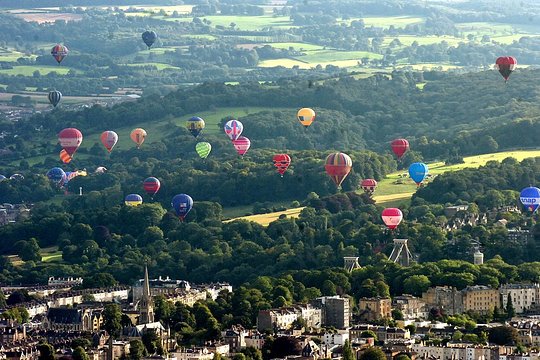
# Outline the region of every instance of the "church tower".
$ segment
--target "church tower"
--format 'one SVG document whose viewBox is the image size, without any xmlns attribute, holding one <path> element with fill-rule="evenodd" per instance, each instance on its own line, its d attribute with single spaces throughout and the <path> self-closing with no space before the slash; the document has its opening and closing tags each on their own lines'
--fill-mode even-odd
<svg viewBox="0 0 540 360">
<path fill-rule="evenodd" d="M 139 325 L 146 324 L 154 322 L 154 313 L 152 297 L 151 298 L 149 279 L 147 266 L 145 266 L 145 271 L 143 287 L 143 292 L 141 300 L 139 302 L 139 317 L 138 321 Z"/>
</svg>

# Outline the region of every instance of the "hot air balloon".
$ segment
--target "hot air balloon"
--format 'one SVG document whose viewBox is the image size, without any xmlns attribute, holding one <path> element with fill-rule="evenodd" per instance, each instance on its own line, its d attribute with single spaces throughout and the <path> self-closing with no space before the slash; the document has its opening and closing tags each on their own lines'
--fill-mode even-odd
<svg viewBox="0 0 540 360">
<path fill-rule="evenodd" d="M 154 43 L 157 38 L 157 34 L 153 31 L 146 31 L 142 33 L 142 39 L 143 41 L 147 46 L 149 50 L 151 47 Z"/>
<path fill-rule="evenodd" d="M 100 139 L 102 143 L 108 151 L 110 153 L 118 141 L 118 135 L 116 132 L 112 131 L 104 131 L 101 135 Z"/>
<path fill-rule="evenodd" d="M 179 194 L 174 196 L 171 202 L 171 204 L 176 213 L 179 218 L 183 221 L 193 206 L 193 202 L 192 198 L 188 195 L 184 194 Z"/>
<path fill-rule="evenodd" d="M 347 176 L 350 172 L 352 167 L 352 160 L 347 154 L 339 152 L 331 154 L 326 158 L 325 169 L 327 173 L 332 179 L 339 189 L 342 183 Z"/>
<path fill-rule="evenodd" d="M 310 108 L 303 108 L 298 111 L 297 116 L 298 119 L 303 126 L 307 128 L 311 125 L 314 120 L 316 115 L 314 111 Z"/>
<path fill-rule="evenodd" d="M 532 213 L 536 211 L 540 205 L 540 189 L 536 187 L 527 187 L 522 190 L 520 194 L 520 200 L 526 209 Z"/>
<path fill-rule="evenodd" d="M 82 143 L 83 137 L 82 133 L 78 129 L 74 128 L 66 128 L 59 133 L 58 137 L 60 144 L 67 153 L 72 157 Z"/>
<path fill-rule="evenodd" d="M 160 187 L 160 182 L 157 178 L 153 177 L 148 177 L 148 178 L 144 180 L 143 185 L 144 190 L 153 198 L 154 195 L 159 191 Z"/>
<path fill-rule="evenodd" d="M 16 174 L 11 175 L 9 179 L 12 180 L 20 181 L 24 180 L 24 176 L 21 174 L 16 173 Z"/>
<path fill-rule="evenodd" d="M 55 107 L 58 105 L 62 98 L 62 94 L 60 91 L 54 90 L 49 92 L 48 97 L 49 102 Z"/>
<path fill-rule="evenodd" d="M 509 56 L 505 56 L 497 58 L 495 66 L 499 72 L 503 77 L 505 80 L 505 82 L 508 81 L 510 75 L 514 70 L 517 64 L 517 61 L 515 57 Z"/>
<path fill-rule="evenodd" d="M 5 179 L 6 181 L 6 177 L 4 175 L 0 175 L 0 182 L 4 181 Z"/>
<path fill-rule="evenodd" d="M 60 152 L 59 156 L 61 161 L 66 164 L 70 162 L 72 159 L 71 155 L 69 155 L 63 148 Z"/>
<path fill-rule="evenodd" d="M 102 166 L 99 167 L 98 166 L 94 172 L 97 174 L 102 174 L 106 172 L 107 170 L 107 168 Z"/>
<path fill-rule="evenodd" d="M 66 179 L 66 174 L 63 169 L 62 169 L 58 167 L 54 167 L 47 172 L 47 177 L 53 182 L 57 184 L 59 184 L 63 183 Z"/>
<path fill-rule="evenodd" d="M 361 187 L 364 191 L 364 192 L 368 194 L 372 194 L 375 190 L 377 186 L 377 181 L 373 179 L 365 179 L 361 181 Z"/>
<path fill-rule="evenodd" d="M 125 197 L 125 205 L 130 206 L 138 206 L 142 204 L 143 202 L 143 200 L 141 196 L 137 194 L 130 194 Z"/>
<path fill-rule="evenodd" d="M 211 151 L 212 147 L 210 143 L 206 142 L 200 142 L 196 144 L 196 151 L 198 154 L 202 159 L 206 159 Z"/>
<path fill-rule="evenodd" d="M 284 174 L 289 166 L 291 162 L 291 157 L 287 154 L 278 154 L 273 156 L 273 163 L 275 167 L 276 167 L 279 174 L 283 177 Z"/>
<path fill-rule="evenodd" d="M 251 144 L 250 140 L 247 137 L 241 136 L 237 138 L 238 139 L 232 141 L 234 146 L 236 150 L 239 155 L 244 156 L 247 152 L 249 149 Z"/>
<path fill-rule="evenodd" d="M 69 51 L 67 47 L 63 45 L 59 44 L 57 44 L 52 48 L 51 53 L 51 54 L 60 65 L 62 61 L 67 55 Z"/>
<path fill-rule="evenodd" d="M 422 182 L 426 177 L 428 173 L 428 166 L 425 164 L 420 162 L 416 162 L 416 163 L 411 164 L 409 168 L 409 174 L 410 176 L 417 185 L 420 185 Z"/>
<path fill-rule="evenodd" d="M 403 218 L 403 215 L 400 209 L 396 208 L 387 208 L 382 211 L 382 212 L 381 216 L 383 221 L 387 227 L 387 228 L 391 230 L 395 229 L 399 225 Z"/>
<path fill-rule="evenodd" d="M 400 159 L 401 159 L 405 153 L 409 150 L 409 142 L 405 139 L 396 139 L 391 142 L 391 146 L 392 150 L 399 160 Z"/>
<path fill-rule="evenodd" d="M 66 185 L 70 182 L 69 181 L 78 176 L 87 176 L 87 174 L 86 170 L 78 170 L 76 171 L 66 172 L 66 177 L 64 183 L 64 185 Z"/>
<path fill-rule="evenodd" d="M 205 123 L 203 119 L 199 117 L 193 117 L 188 120 L 187 119 L 186 126 L 187 128 L 194 137 L 197 137 L 200 133 L 205 127 Z"/>
<path fill-rule="evenodd" d="M 130 135 L 131 139 L 137 144 L 137 148 L 141 148 L 140 147 L 145 140 L 145 138 L 147 135 L 146 131 L 144 129 L 140 128 L 137 128 L 133 130 Z"/>
<path fill-rule="evenodd" d="M 239 138 L 243 130 L 243 125 L 240 121 L 236 120 L 230 120 L 225 124 L 224 129 L 225 132 L 229 138 L 233 141 Z"/>
</svg>

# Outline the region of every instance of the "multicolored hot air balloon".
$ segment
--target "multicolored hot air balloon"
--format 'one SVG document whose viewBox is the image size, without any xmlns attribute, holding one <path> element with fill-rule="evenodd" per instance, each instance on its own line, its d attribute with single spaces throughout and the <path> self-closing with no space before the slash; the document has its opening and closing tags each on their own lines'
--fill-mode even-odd
<svg viewBox="0 0 540 360">
<path fill-rule="evenodd" d="M 62 94 L 60 91 L 54 90 L 49 92 L 48 97 L 49 102 L 55 107 L 58 105 L 62 98 Z"/>
<path fill-rule="evenodd" d="M 154 177 L 149 177 L 143 181 L 143 187 L 147 194 L 151 196 L 153 198 L 154 195 L 159 191 L 160 187 L 160 180 Z"/>
<path fill-rule="evenodd" d="M 310 108 L 301 108 L 297 113 L 297 118 L 304 127 L 309 127 L 315 119 L 316 115 L 314 111 Z"/>
<path fill-rule="evenodd" d="M 202 159 L 206 159 L 210 153 L 212 148 L 211 144 L 207 142 L 200 142 L 196 144 L 196 151 L 198 154 Z"/>
<path fill-rule="evenodd" d="M 365 193 L 369 194 L 373 194 L 377 186 L 377 181 L 373 179 L 363 179 L 360 184 Z"/>
<path fill-rule="evenodd" d="M 136 194 L 130 194 L 125 197 L 125 205 L 130 206 L 138 206 L 142 204 L 143 203 L 143 199 L 140 195 Z"/>
<path fill-rule="evenodd" d="M 102 143 L 105 147 L 109 153 L 110 153 L 118 141 L 118 135 L 116 132 L 112 131 L 105 131 L 101 134 L 100 139 Z"/>
<path fill-rule="evenodd" d="M 65 151 L 67 150 L 62 149 L 60 152 L 59 157 L 61 161 L 65 164 L 70 163 L 72 159 L 71 155 L 70 155 Z"/>
<path fill-rule="evenodd" d="M 523 205 L 526 209 L 532 213 L 536 212 L 536 211 L 540 205 L 540 189 L 536 187 L 531 186 L 523 189 L 520 194 L 520 200 Z"/>
<path fill-rule="evenodd" d="M 61 131 L 58 136 L 59 142 L 65 151 L 72 157 L 82 143 L 83 137 L 82 133 L 78 129 L 74 128 L 66 128 Z"/>
<path fill-rule="evenodd" d="M 75 170 L 77 171 L 66 172 L 66 178 L 64 182 L 64 185 L 67 185 L 69 181 L 78 176 L 87 176 L 87 174 L 86 170 Z"/>
<path fill-rule="evenodd" d="M 56 184 L 63 184 L 63 183 L 66 179 L 66 174 L 63 169 L 62 169 L 58 167 L 55 167 L 51 169 L 46 174 L 49 179 L 50 180 Z"/>
<path fill-rule="evenodd" d="M 21 174 L 18 173 L 11 175 L 9 179 L 12 180 L 20 181 L 24 180 L 24 176 Z"/>
<path fill-rule="evenodd" d="M 382 211 L 381 216 L 383 221 L 387 227 L 387 228 L 391 230 L 395 229 L 399 225 L 403 218 L 403 215 L 400 209 L 396 208 L 387 208 Z"/>
<path fill-rule="evenodd" d="M 278 154 L 273 156 L 273 163 L 282 178 L 284 174 L 288 168 L 291 162 L 291 157 L 287 154 Z"/>
<path fill-rule="evenodd" d="M 409 142 L 405 139 L 396 139 L 391 142 L 391 146 L 392 150 L 397 157 L 399 161 L 404 155 L 409 149 Z"/>
<path fill-rule="evenodd" d="M 247 137 L 241 136 L 237 138 L 238 139 L 232 141 L 234 146 L 236 150 L 239 155 L 244 156 L 247 152 L 249 149 L 251 144 L 250 140 Z"/>
<path fill-rule="evenodd" d="M 140 128 L 136 128 L 131 132 L 130 137 L 134 143 L 135 142 L 137 144 L 137 148 L 141 148 L 140 147 L 143 143 L 144 142 L 147 135 L 146 131 L 144 129 Z"/>
<path fill-rule="evenodd" d="M 192 198 L 188 195 L 184 194 L 179 194 L 174 196 L 171 202 L 171 204 L 176 213 L 179 218 L 183 221 L 193 206 L 193 202 Z"/>
<path fill-rule="evenodd" d="M 233 141 L 239 138 L 243 130 L 243 125 L 240 121 L 236 120 L 230 120 L 225 124 L 224 129 L 225 132 L 228 137 Z"/>
<path fill-rule="evenodd" d="M 205 127 L 205 123 L 203 119 L 199 117 L 193 117 L 188 120 L 187 119 L 186 126 L 187 128 L 194 137 L 197 137 Z"/>
<path fill-rule="evenodd" d="M 416 162 L 416 163 L 411 164 L 409 168 L 409 174 L 410 176 L 413 180 L 419 186 L 426 177 L 428 173 L 428 166 L 425 164 L 420 162 Z"/>
<path fill-rule="evenodd" d="M 67 47 L 63 45 L 59 44 L 57 44 L 52 48 L 51 53 L 51 54 L 60 65 L 62 61 L 67 55 L 69 51 Z"/>
<path fill-rule="evenodd" d="M 153 31 L 146 31 L 142 33 L 142 39 L 143 41 L 147 46 L 149 50 L 151 47 L 154 43 L 157 38 L 157 34 Z"/>
<path fill-rule="evenodd" d="M 352 160 L 347 154 L 339 152 L 331 154 L 326 158 L 325 169 L 327 173 L 332 179 L 339 189 L 342 183 L 347 176 L 350 172 L 352 168 Z"/>
<path fill-rule="evenodd" d="M 496 59 L 496 63 L 495 66 L 501 75 L 502 75 L 505 80 L 505 82 L 508 81 L 510 74 L 514 71 L 516 66 L 517 66 L 517 61 L 515 57 L 509 56 L 503 56 Z"/>
</svg>

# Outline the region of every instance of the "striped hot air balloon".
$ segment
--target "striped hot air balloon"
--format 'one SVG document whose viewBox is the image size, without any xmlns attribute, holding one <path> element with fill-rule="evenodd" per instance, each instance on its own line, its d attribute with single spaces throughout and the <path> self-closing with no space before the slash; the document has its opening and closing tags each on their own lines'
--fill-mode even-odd
<svg viewBox="0 0 540 360">
<path fill-rule="evenodd" d="M 62 98 L 62 94 L 60 91 L 54 90 L 49 92 L 48 97 L 49 102 L 55 107 L 58 105 Z"/>
<path fill-rule="evenodd" d="M 212 148 L 211 144 L 207 142 L 200 142 L 196 144 L 196 151 L 198 154 L 202 159 L 206 159 L 210 153 Z"/>
<path fill-rule="evenodd" d="M 72 158 L 63 148 L 60 152 L 59 156 L 61 161 L 66 164 L 70 162 L 72 159 Z"/>
<path fill-rule="evenodd" d="M 83 135 L 78 129 L 74 128 L 66 128 L 61 131 L 58 136 L 59 142 L 62 147 L 69 155 L 73 157 L 73 155 L 77 150 L 81 144 L 83 139 Z"/>
<path fill-rule="evenodd" d="M 57 44 L 52 48 L 51 53 L 51 54 L 60 65 L 62 61 L 67 55 L 69 51 L 67 47 L 65 45 Z"/>
<path fill-rule="evenodd" d="M 147 194 L 151 196 L 152 198 L 159 190 L 161 185 L 159 179 L 158 179 L 154 177 L 150 177 L 146 179 L 145 179 L 143 183 L 143 187 Z"/>
<path fill-rule="evenodd" d="M 241 136 L 234 140 L 233 139 L 233 144 L 236 150 L 239 155 L 244 156 L 245 154 L 249 150 L 251 143 L 250 141 L 247 137 Z"/>
<path fill-rule="evenodd" d="M 273 163 L 277 170 L 279 174 L 283 177 L 284 174 L 288 168 L 291 162 L 291 157 L 287 154 L 278 154 L 273 157 Z"/>
<path fill-rule="evenodd" d="M 341 188 L 341 184 L 350 172 L 352 168 L 352 160 L 347 154 L 339 152 L 331 154 L 326 158 L 325 169 L 327 173 L 338 187 Z"/>
<path fill-rule="evenodd" d="M 143 200 L 141 196 L 137 194 L 130 194 L 125 197 L 125 205 L 130 206 L 138 206 L 142 204 L 143 202 Z"/>
</svg>

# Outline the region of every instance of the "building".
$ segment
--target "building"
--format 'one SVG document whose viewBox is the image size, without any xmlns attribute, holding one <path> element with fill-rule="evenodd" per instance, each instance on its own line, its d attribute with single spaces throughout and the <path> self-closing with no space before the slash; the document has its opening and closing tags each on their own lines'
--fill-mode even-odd
<svg viewBox="0 0 540 360">
<path fill-rule="evenodd" d="M 341 297 L 337 295 L 333 296 L 320 297 L 311 301 L 311 304 L 317 308 L 321 309 L 322 314 L 322 326 L 332 326 L 339 329 L 349 328 L 350 324 L 350 319 L 351 315 L 350 308 L 350 299 L 347 297 Z"/>
<path fill-rule="evenodd" d="M 353 340 L 360 339 L 363 332 L 369 330 L 374 332 L 377 336 L 377 340 L 385 342 L 392 342 L 404 340 L 408 340 L 412 337 L 409 330 L 395 327 L 391 327 L 379 326 L 367 324 L 360 324 L 354 326 L 349 329 L 350 338 Z"/>
<path fill-rule="evenodd" d="M 499 291 L 501 295 L 502 306 L 505 310 L 508 303 L 508 296 L 511 296 L 513 307 L 517 315 L 518 314 L 524 313 L 531 309 L 536 307 L 539 303 L 540 289 L 540 284 L 506 284 L 500 286 Z"/>
<path fill-rule="evenodd" d="M 246 347 L 246 342 L 245 340 L 249 333 L 249 332 L 240 325 L 234 326 L 234 324 L 231 328 L 226 330 L 222 332 L 222 337 L 224 342 L 229 345 L 230 352 L 235 353 L 240 351 L 241 349 Z"/>
<path fill-rule="evenodd" d="M 146 324 L 154 322 L 154 318 L 153 301 L 150 293 L 148 271 L 147 266 L 145 266 L 145 271 L 143 289 L 143 293 L 141 298 L 139 302 L 139 315 L 138 324 Z"/>
<path fill-rule="evenodd" d="M 43 327 L 46 329 L 69 331 L 92 332 L 99 331 L 103 323 L 102 309 L 80 308 L 49 308 L 46 316 L 43 322 Z"/>
<path fill-rule="evenodd" d="M 428 310 L 435 307 L 440 309 L 444 311 L 446 315 L 454 315 L 463 313 L 463 294 L 454 287 L 443 286 L 431 287 L 427 292 L 422 294 L 422 300 L 426 303 Z"/>
<path fill-rule="evenodd" d="M 473 263 L 476 265 L 482 265 L 484 262 L 484 254 L 480 251 L 478 250 L 477 249 L 473 255 Z"/>
<path fill-rule="evenodd" d="M 481 314 L 485 314 L 492 310 L 496 307 L 501 308 L 499 291 L 496 289 L 481 285 L 477 285 L 475 286 L 470 286 L 462 290 L 463 300 L 463 311 L 471 311 L 476 312 Z"/>
<path fill-rule="evenodd" d="M 83 281 L 83 277 L 75 278 L 71 277 L 63 278 L 55 278 L 54 276 L 50 276 L 48 280 L 48 286 L 71 286 L 82 285 Z"/>
<path fill-rule="evenodd" d="M 454 206 L 450 206 L 445 208 L 444 211 L 446 217 L 449 218 L 453 217 L 454 216 L 460 211 L 467 211 L 469 206 L 467 205 L 458 205 Z"/>
<path fill-rule="evenodd" d="M 515 244 L 522 245 L 526 245 L 531 242 L 534 238 L 533 233 L 532 233 L 527 229 L 515 228 L 513 229 L 508 229 L 508 241 Z"/>
<path fill-rule="evenodd" d="M 360 315 L 360 319 L 367 321 L 374 321 L 386 318 L 391 318 L 391 298 L 385 298 L 377 297 L 375 298 L 360 298 L 358 305 Z"/>
<path fill-rule="evenodd" d="M 300 304 L 280 309 L 260 310 L 257 319 L 257 330 L 262 331 L 268 330 L 273 331 L 281 329 L 289 329 L 297 319 L 301 319 L 305 321 L 305 326 L 308 328 L 320 328 L 322 324 L 322 310 L 309 304 Z"/>
<path fill-rule="evenodd" d="M 453 346 L 426 346 L 422 344 L 412 344 L 412 351 L 417 353 L 417 359 L 429 359 L 452 360 L 456 359 L 463 360 L 499 360 L 499 347 L 486 347 L 468 344 L 456 344 Z"/>
<path fill-rule="evenodd" d="M 407 294 L 402 295 L 394 297 L 392 300 L 392 307 L 397 310 L 401 311 L 403 315 L 405 320 L 424 319 L 428 317 L 429 310 L 426 304 L 423 300 Z"/>
</svg>

